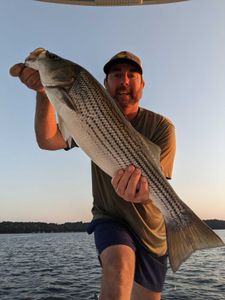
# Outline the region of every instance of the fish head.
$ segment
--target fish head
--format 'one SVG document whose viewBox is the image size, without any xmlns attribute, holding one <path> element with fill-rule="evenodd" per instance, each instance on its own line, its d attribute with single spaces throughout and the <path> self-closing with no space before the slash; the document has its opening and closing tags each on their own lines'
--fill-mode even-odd
<svg viewBox="0 0 225 300">
<path fill-rule="evenodd" d="M 41 81 L 44 87 L 58 87 L 63 86 L 61 87 L 71 86 L 73 83 L 77 74 L 81 68 L 81 67 L 70 61 L 63 58 L 42 48 L 38 48 L 31 52 L 30 54 L 25 60 L 25 66 L 29 67 L 39 71 Z"/>
</svg>

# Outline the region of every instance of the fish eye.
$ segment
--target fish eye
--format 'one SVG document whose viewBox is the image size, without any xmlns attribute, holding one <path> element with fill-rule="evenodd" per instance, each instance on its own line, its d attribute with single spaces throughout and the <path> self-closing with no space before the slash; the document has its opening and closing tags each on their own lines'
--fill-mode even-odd
<svg viewBox="0 0 225 300">
<path fill-rule="evenodd" d="M 51 59 L 60 59 L 58 58 L 60 57 L 55 54 L 48 51 L 46 51 L 46 56 Z"/>
</svg>

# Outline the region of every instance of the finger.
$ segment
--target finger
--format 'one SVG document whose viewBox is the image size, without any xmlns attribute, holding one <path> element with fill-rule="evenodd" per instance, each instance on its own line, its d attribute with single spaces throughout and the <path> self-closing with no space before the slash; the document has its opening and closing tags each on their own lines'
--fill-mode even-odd
<svg viewBox="0 0 225 300">
<path fill-rule="evenodd" d="M 121 169 L 117 171 L 113 177 L 111 181 L 112 184 L 115 189 L 117 189 L 118 184 L 121 179 L 122 175 L 124 174 L 124 170 Z"/>
<path fill-rule="evenodd" d="M 137 202 L 139 202 L 143 203 L 149 201 L 149 185 L 146 177 L 142 176 L 141 175 L 140 182 L 140 188 L 137 194 Z"/>
<path fill-rule="evenodd" d="M 22 63 L 19 63 L 14 65 L 10 68 L 9 72 L 11 76 L 15 77 L 20 76 L 22 72 L 25 67 L 26 66 Z"/>
<path fill-rule="evenodd" d="M 132 165 L 129 165 L 125 170 L 119 182 L 118 183 L 117 188 L 117 192 L 120 196 L 124 195 L 126 189 L 130 178 L 135 169 L 136 168 Z"/>
<path fill-rule="evenodd" d="M 130 178 L 127 185 L 125 193 L 126 197 L 132 201 L 136 196 L 137 190 L 138 186 L 139 188 L 139 183 L 141 176 L 141 170 L 137 168 L 136 168 L 130 177 Z"/>
<path fill-rule="evenodd" d="M 24 68 L 21 73 L 20 76 L 21 80 L 25 81 L 29 81 L 29 79 L 35 80 L 33 79 L 39 78 L 39 72 L 36 70 L 32 69 L 28 67 L 24 67 Z"/>
<path fill-rule="evenodd" d="M 34 90 L 39 91 L 43 90 L 43 86 L 41 82 L 39 72 L 36 70 L 27 67 L 26 66 L 20 76 L 20 79 L 25 85 Z"/>
</svg>

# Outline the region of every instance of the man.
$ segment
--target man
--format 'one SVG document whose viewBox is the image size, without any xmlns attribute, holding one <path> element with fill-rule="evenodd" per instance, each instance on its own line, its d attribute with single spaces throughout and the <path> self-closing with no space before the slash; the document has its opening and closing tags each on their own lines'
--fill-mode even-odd
<svg viewBox="0 0 225 300">
<path fill-rule="evenodd" d="M 167 268 L 167 257 L 166 234 L 164 220 L 162 214 L 149 198 L 149 187 L 146 178 L 142 176 L 141 171 L 131 164 L 124 170 L 119 170 L 112 179 L 92 162 L 92 184 L 94 201 L 92 210 L 93 218 L 88 229 L 89 234 L 94 232 L 96 246 L 102 267 L 102 276 L 100 300 L 156 300 L 160 299 Z M 140 58 L 124 50 L 112 57 L 103 68 L 106 75 L 104 82 L 105 88 L 121 108 L 125 116 L 137 130 L 162 149 L 160 160 L 162 169 L 167 179 L 171 178 L 173 164 L 175 152 L 175 134 L 174 126 L 165 117 L 139 107 L 139 103 L 141 99 L 144 86 L 143 72 Z M 38 72 L 26 67 L 22 64 L 17 64 L 11 70 L 12 75 L 20 77 L 21 81 L 29 87 L 37 91 L 37 99 L 35 119 L 35 129 L 38 146 L 43 149 L 52 150 L 73 148 L 76 144 L 68 135 L 62 123 L 58 125 L 56 121 L 54 110 L 47 97 L 40 81 Z M 128 222 L 119 217 L 122 210 L 127 217 Z M 132 207 L 135 207 L 137 214 L 133 217 Z M 135 228 L 135 232 L 130 228 Z"/>
</svg>

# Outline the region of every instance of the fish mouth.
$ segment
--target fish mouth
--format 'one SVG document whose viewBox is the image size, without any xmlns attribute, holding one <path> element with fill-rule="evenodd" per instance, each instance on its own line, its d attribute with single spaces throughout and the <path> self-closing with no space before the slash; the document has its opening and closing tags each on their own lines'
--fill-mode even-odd
<svg viewBox="0 0 225 300">
<path fill-rule="evenodd" d="M 34 63 L 42 53 L 44 53 L 47 51 L 43 48 L 38 48 L 36 49 L 29 54 L 29 55 L 25 60 L 25 64 L 27 67 L 31 67 L 31 68 L 33 67 L 32 63 Z"/>
<path fill-rule="evenodd" d="M 29 59 L 33 60 L 38 58 L 41 53 L 45 52 L 47 51 L 43 48 L 36 48 L 35 50 L 30 53 L 27 59 Z"/>
</svg>

